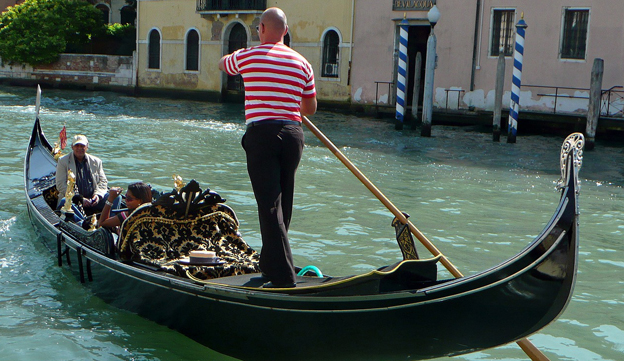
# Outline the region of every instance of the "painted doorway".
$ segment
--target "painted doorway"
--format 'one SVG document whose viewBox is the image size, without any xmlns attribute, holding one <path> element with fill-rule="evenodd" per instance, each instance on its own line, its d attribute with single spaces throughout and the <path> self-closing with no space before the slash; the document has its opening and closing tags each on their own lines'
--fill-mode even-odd
<svg viewBox="0 0 624 361">
<path fill-rule="evenodd" d="M 427 41 L 432 28 L 428 25 L 417 25 L 408 27 L 408 44 L 407 48 L 408 54 L 408 75 L 406 101 L 407 107 L 413 107 L 414 83 L 416 78 L 416 74 L 420 73 L 420 82 L 418 99 L 418 103 L 421 107 L 423 102 L 426 56 L 427 46 Z M 416 59 L 419 52 L 421 53 L 421 61 L 420 68 L 416 70 Z"/>
<path fill-rule="evenodd" d="M 240 23 L 236 23 L 232 28 L 228 40 L 228 49 L 227 54 L 230 54 L 235 51 L 239 49 L 247 47 L 247 34 L 245 28 Z M 238 91 L 243 91 L 244 87 L 242 78 L 240 75 L 230 76 L 228 74 L 227 83 L 227 90 Z"/>
</svg>

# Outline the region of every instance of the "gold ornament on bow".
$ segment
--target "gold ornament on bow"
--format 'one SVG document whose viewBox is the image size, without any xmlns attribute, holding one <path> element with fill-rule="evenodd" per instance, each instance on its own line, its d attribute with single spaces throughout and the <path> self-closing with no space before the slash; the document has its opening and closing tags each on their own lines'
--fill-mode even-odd
<svg viewBox="0 0 624 361">
<path fill-rule="evenodd" d="M 64 154 L 62 152 L 60 145 L 56 142 L 55 141 L 54 146 L 52 151 L 52 155 L 53 155 L 55 160 L 58 161 L 60 157 L 62 157 Z"/>
<path fill-rule="evenodd" d="M 174 174 L 172 177 L 174 181 L 174 186 L 177 191 L 180 192 L 180 191 L 184 185 L 182 177 L 180 175 Z"/>
<path fill-rule="evenodd" d="M 65 195 L 65 203 L 62 209 L 63 213 L 73 213 L 73 211 L 71 207 L 72 203 L 72 199 L 74 195 L 74 191 L 75 183 L 76 179 L 74 173 L 69 169 L 67 173 L 67 189 Z"/>
<path fill-rule="evenodd" d="M 62 156 L 63 156 L 62 150 L 66 147 L 67 143 L 66 127 L 64 125 L 63 128 L 60 133 L 59 135 L 58 142 L 55 142 L 53 147 L 52 154 L 54 157 L 54 159 L 58 161 L 58 159 Z"/>
<path fill-rule="evenodd" d="M 96 230 L 98 225 L 98 220 L 95 214 L 88 218 L 89 226 L 88 231 L 90 231 L 91 232 Z"/>
</svg>

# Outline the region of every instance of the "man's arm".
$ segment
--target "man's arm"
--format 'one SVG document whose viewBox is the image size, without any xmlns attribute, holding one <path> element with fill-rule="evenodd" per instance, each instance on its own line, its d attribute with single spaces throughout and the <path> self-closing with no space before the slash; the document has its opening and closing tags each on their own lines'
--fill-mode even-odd
<svg viewBox="0 0 624 361">
<path fill-rule="evenodd" d="M 101 160 L 98 159 L 93 162 L 89 162 L 90 164 L 94 164 L 95 167 L 91 169 L 92 175 L 95 175 L 96 184 L 94 184 L 94 195 L 98 195 L 102 199 L 108 191 L 108 183 L 107 178 L 104 171 Z"/>
<path fill-rule="evenodd" d="M 66 192 L 67 186 L 67 172 L 68 166 L 65 161 L 62 157 L 57 163 L 56 174 L 56 187 L 59 192 L 59 200 L 64 197 Z"/>
<path fill-rule="evenodd" d="M 219 69 L 222 71 L 226 72 L 225 65 L 225 59 L 230 55 L 224 55 L 220 60 L 218 64 Z"/>
<path fill-rule="evenodd" d="M 302 116 L 309 116 L 315 114 L 315 113 L 317 109 L 317 101 L 316 96 L 312 96 L 314 97 L 307 97 L 309 98 L 303 97 L 301 103 L 300 112 Z"/>
</svg>

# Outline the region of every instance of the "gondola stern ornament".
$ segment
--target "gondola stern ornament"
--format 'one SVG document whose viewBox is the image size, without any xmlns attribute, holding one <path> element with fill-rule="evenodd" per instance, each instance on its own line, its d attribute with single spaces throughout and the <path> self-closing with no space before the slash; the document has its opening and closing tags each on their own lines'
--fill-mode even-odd
<svg viewBox="0 0 624 361">
<path fill-rule="evenodd" d="M 560 165 L 561 177 L 557 182 L 557 189 L 561 190 L 565 188 L 567 184 L 568 174 L 568 159 L 570 159 L 570 154 L 574 165 L 572 168 L 574 172 L 575 179 L 577 179 L 577 186 L 576 193 L 578 194 L 580 190 L 580 181 L 578 178 L 578 173 L 582 165 L 583 155 L 583 151 L 585 140 L 582 133 L 577 132 L 569 135 L 564 141 L 561 148 L 560 159 Z"/>
<path fill-rule="evenodd" d="M 41 85 L 37 85 L 36 104 L 35 110 L 36 114 L 36 118 L 39 118 L 40 109 L 41 97 L 42 92 L 40 86 Z"/>
</svg>

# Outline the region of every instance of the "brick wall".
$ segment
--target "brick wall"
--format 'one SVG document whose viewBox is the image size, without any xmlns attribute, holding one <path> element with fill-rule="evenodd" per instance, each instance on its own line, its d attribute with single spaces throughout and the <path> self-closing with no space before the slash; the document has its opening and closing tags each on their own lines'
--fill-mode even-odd
<svg viewBox="0 0 624 361">
<path fill-rule="evenodd" d="M 134 67 L 134 56 L 95 55 L 81 54 L 61 54 L 58 61 L 51 64 L 34 66 L 18 64 L 11 65 L 0 62 L 0 78 L 38 82 L 54 85 L 71 85 L 91 87 L 125 87 L 132 88 L 136 85 Z"/>
</svg>

